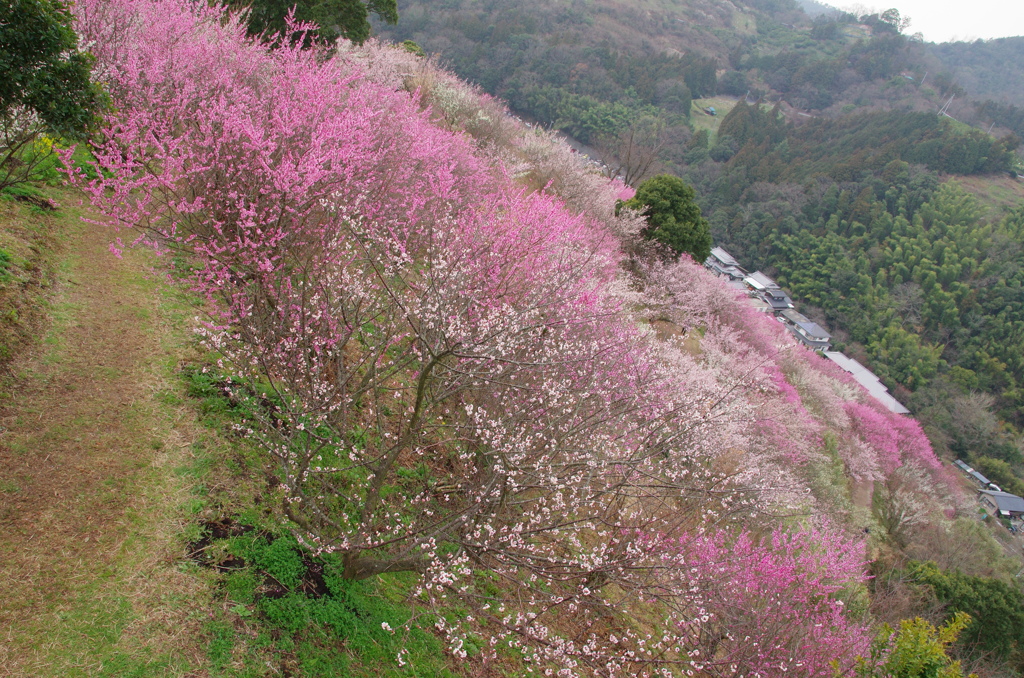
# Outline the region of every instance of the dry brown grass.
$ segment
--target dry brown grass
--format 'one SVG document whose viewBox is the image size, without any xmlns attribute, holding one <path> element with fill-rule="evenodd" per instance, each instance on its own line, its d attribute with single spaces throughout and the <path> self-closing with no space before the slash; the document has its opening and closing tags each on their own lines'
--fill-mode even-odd
<svg viewBox="0 0 1024 678">
<path fill-rule="evenodd" d="M 200 606 L 208 597 L 207 584 L 182 568 L 181 521 L 188 490 L 171 471 L 185 463 L 191 441 L 196 437 L 191 414 L 165 396 L 178 388 L 167 381 L 178 347 L 173 304 L 145 274 L 150 263 L 142 253 L 132 252 L 119 261 L 106 250 L 112 234 L 104 229 L 79 222 L 77 210 L 68 209 L 44 219 L 60 220 L 65 242 L 49 332 L 13 364 L 0 417 L 0 605 L 0 676 L 116 675 L 115 666 L 154 666 L 151 675 L 186 675 L 201 662 Z M 0 213 L 0 227 L 7 231 L 33 228 L 33 214 L 9 208 Z M 62 203 L 76 199 L 72 194 L 63 194 Z"/>
<path fill-rule="evenodd" d="M 1006 210 L 1020 207 L 1024 202 L 1024 179 L 1010 177 L 1004 174 L 980 176 L 958 176 L 954 180 L 970 193 L 976 197 L 985 209 L 989 219 L 996 220 L 1002 217 Z"/>
<path fill-rule="evenodd" d="M 38 335 L 45 316 L 45 299 L 54 277 L 53 258 L 60 245 L 58 235 L 58 219 L 55 215 L 23 203 L 0 199 L 0 249 L 10 258 L 0 275 L 0 366 L 4 367 Z"/>
</svg>

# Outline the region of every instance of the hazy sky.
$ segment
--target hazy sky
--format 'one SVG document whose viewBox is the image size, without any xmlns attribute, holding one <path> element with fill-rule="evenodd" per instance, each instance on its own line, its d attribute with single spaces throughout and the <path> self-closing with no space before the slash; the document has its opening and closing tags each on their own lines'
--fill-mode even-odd
<svg viewBox="0 0 1024 678">
<path fill-rule="evenodd" d="M 928 42 L 945 42 L 955 40 L 971 40 L 1024 35 L 1024 0 L 889 0 L 889 4 L 882 4 L 875 0 L 869 2 L 857 3 L 863 6 L 876 7 L 882 10 L 892 7 L 899 9 L 902 15 L 910 17 L 912 21 L 905 33 L 910 34 L 921 32 Z M 846 7 L 854 3 L 834 3 Z"/>
</svg>

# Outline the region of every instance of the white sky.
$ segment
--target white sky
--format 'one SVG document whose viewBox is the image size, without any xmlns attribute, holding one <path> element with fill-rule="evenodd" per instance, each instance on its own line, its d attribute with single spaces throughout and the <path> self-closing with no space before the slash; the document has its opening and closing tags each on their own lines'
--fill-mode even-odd
<svg viewBox="0 0 1024 678">
<path fill-rule="evenodd" d="M 880 4 L 878 0 L 860 4 L 884 10 L 895 6 L 903 16 L 911 17 L 911 23 L 904 34 L 911 35 L 920 31 L 927 42 L 947 42 L 957 40 L 972 40 L 1024 35 L 1024 0 L 888 0 L 890 4 Z M 854 3 L 846 2 L 838 5 L 848 10 Z"/>
</svg>

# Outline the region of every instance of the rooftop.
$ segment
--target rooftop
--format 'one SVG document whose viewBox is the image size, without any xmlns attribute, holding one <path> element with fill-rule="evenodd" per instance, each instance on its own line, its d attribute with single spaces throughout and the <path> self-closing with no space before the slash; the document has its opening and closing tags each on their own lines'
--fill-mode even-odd
<svg viewBox="0 0 1024 678">
<path fill-rule="evenodd" d="M 978 494 L 990 496 L 996 504 L 1000 513 L 1024 513 L 1024 498 L 1005 492 L 989 490 L 980 490 Z"/>
<path fill-rule="evenodd" d="M 868 391 L 870 395 L 883 404 L 889 411 L 899 414 L 908 414 L 909 410 L 896 400 L 888 391 L 877 376 L 857 361 L 839 352 L 825 351 L 825 356 L 847 372 Z"/>
<path fill-rule="evenodd" d="M 981 473 L 973 469 L 970 469 L 967 474 L 971 476 L 981 484 L 986 486 L 990 484 L 991 481 Z"/>
<path fill-rule="evenodd" d="M 809 338 L 823 341 L 831 339 L 831 335 L 823 328 L 816 323 L 809 321 L 804 322 L 799 322 L 795 323 L 798 329 L 800 329 L 802 334 L 803 334 Z"/>
<path fill-rule="evenodd" d="M 743 280 L 750 286 L 759 291 L 763 291 L 769 289 L 779 289 L 779 285 L 775 281 L 759 271 L 756 271 Z"/>
<path fill-rule="evenodd" d="M 726 266 L 732 266 L 739 267 L 739 262 L 731 255 L 727 251 L 720 247 L 715 247 L 711 249 L 711 254 L 709 259 L 715 259 L 722 264 Z"/>
<path fill-rule="evenodd" d="M 725 265 L 710 257 L 705 263 L 706 267 L 713 271 L 719 275 L 725 275 L 733 279 L 742 280 L 747 274 L 745 270 L 737 266 Z"/>
<path fill-rule="evenodd" d="M 763 294 L 765 300 L 774 310 L 779 311 L 794 307 L 793 303 L 789 296 L 782 289 L 767 289 Z"/>
<path fill-rule="evenodd" d="M 808 318 L 794 309 L 786 309 L 779 314 L 788 321 L 794 324 L 805 322 L 809 322 L 809 318 Z"/>
</svg>

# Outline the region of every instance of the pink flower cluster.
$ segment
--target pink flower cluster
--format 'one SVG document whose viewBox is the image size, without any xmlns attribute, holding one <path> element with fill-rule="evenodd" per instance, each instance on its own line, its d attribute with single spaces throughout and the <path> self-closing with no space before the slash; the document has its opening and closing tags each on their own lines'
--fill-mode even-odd
<svg viewBox="0 0 1024 678">
<path fill-rule="evenodd" d="M 731 520 L 780 507 L 810 509 L 799 473 L 820 454 L 824 424 L 805 392 L 836 393 L 847 387 L 814 370 L 775 322 L 759 315 L 690 261 L 646 272 L 643 292 L 621 272 L 620 240 L 637 232 L 638 215 L 613 216 L 614 202 L 631 194 L 630 188 L 578 170 L 570 153 L 542 136 L 514 137 L 515 126 L 497 121 L 494 101 L 474 102 L 472 90 L 422 71 L 396 75 L 410 65 L 376 44 L 329 54 L 285 44 L 268 50 L 217 8 L 184 0 L 78 0 L 75 12 L 115 106 L 95 150 L 101 178 L 72 177 L 115 226 L 137 233 L 136 241 L 184 256 L 207 315 L 198 331 L 224 367 L 261 391 L 252 437 L 278 460 L 287 518 L 313 551 L 339 553 L 353 579 L 401 570 L 419 571 L 425 601 L 456 596 L 500 632 L 490 646 L 508 642 L 539 667 L 570 675 L 671 675 L 680 670 L 767 676 L 822 675 L 833 658 L 845 664 L 863 648 L 864 630 L 848 618 L 839 600 L 863 578 L 860 545 L 833 530 L 755 533 L 720 528 Z M 889 420 L 847 393 L 834 396 L 850 427 L 888 468 L 908 456 L 926 463 L 931 448 L 910 419 Z M 643 632 L 609 626 L 601 607 L 611 601 L 625 614 L 653 605 L 665 616 Z M 658 341 L 636 321 L 646 313 L 680 329 L 674 340 Z M 503 583 L 500 597 L 477 587 L 474 573 L 484 569 Z M 466 629 L 440 623 L 455 653 L 463 652 Z"/>
<path fill-rule="evenodd" d="M 678 563 L 676 576 L 698 593 L 691 602 L 698 642 L 699 671 L 715 676 L 772 676 L 789 674 L 819 677 L 834 676 L 833 662 L 838 661 L 840 669 L 850 669 L 850 659 L 865 652 L 870 642 L 869 628 L 850 619 L 842 599 L 865 580 L 864 546 L 827 527 L 789 532 L 779 529 L 759 537 L 747 530 L 733 536 L 724 531 L 687 535 L 663 545 L 666 558 Z"/>
</svg>

